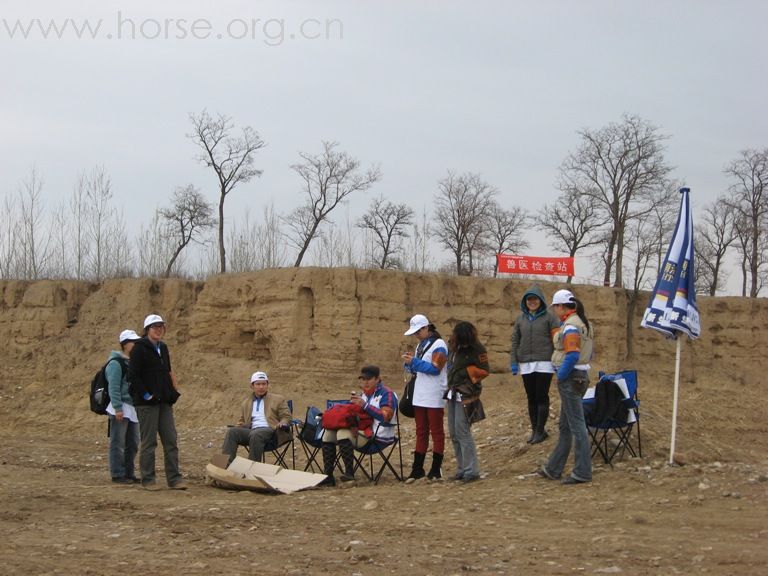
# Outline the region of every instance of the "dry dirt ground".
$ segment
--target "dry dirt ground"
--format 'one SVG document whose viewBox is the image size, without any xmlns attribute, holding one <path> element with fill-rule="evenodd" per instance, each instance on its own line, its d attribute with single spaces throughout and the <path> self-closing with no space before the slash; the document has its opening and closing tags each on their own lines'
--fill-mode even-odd
<svg viewBox="0 0 768 576">
<path fill-rule="evenodd" d="M 0 536 L 0 573 L 9 574 L 387 574 L 768 574 L 768 461 L 765 456 L 764 417 L 720 426 L 714 438 L 695 414 L 681 419 L 681 465 L 666 465 L 669 436 L 667 402 L 650 402 L 642 416 L 643 458 L 626 458 L 612 469 L 596 461 L 593 484 L 568 487 L 536 477 L 532 473 L 555 443 L 558 405 L 554 392 L 549 441 L 532 448 L 525 444 L 524 392 L 511 376 L 492 376 L 485 390 L 488 419 L 474 428 L 486 479 L 467 485 L 445 482 L 401 484 L 386 475 L 377 487 L 367 483 L 281 495 L 229 491 L 205 485 L 204 466 L 221 445 L 225 420 L 220 427 L 198 427 L 179 410 L 177 416 L 183 472 L 190 485 L 190 490 L 149 492 L 108 482 L 105 422 L 93 414 L 93 426 L 72 434 L 56 406 L 37 406 L 35 421 L 6 429 L 0 449 Z M 404 422 L 405 451 L 412 447 L 412 421 Z M 453 459 L 448 455 L 444 471 L 452 472 Z"/>
</svg>

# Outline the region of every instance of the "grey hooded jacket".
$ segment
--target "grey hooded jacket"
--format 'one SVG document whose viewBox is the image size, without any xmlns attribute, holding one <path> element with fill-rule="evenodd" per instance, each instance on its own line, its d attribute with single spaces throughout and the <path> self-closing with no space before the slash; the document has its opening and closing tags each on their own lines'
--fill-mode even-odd
<svg viewBox="0 0 768 576">
<path fill-rule="evenodd" d="M 541 288 L 534 283 L 522 296 L 520 305 L 521 311 L 514 324 L 512 339 L 512 345 L 510 363 L 515 364 L 540 361 L 550 361 L 554 350 L 553 339 L 553 332 L 559 328 L 561 323 L 547 308 L 546 301 Z M 532 314 L 526 306 L 526 300 L 529 295 L 534 295 L 540 299 L 540 307 Z"/>
</svg>

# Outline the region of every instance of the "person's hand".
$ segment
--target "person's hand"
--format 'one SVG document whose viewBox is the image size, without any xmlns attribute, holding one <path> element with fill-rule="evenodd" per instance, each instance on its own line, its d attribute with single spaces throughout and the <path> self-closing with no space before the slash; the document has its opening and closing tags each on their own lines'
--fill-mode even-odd
<svg viewBox="0 0 768 576">
<path fill-rule="evenodd" d="M 513 362 L 513 363 L 510 364 L 510 370 L 512 374 L 513 375 L 517 375 L 519 371 L 519 366 L 518 364 Z"/>
<path fill-rule="evenodd" d="M 288 423 L 279 423 L 278 425 L 278 429 L 285 432 L 289 430 L 290 426 Z"/>
<path fill-rule="evenodd" d="M 119 410 L 115 412 L 115 418 L 118 422 L 122 422 L 122 421 L 124 417 L 123 412 L 120 410 Z"/>
<path fill-rule="evenodd" d="M 402 357 L 404 361 L 407 365 L 410 365 L 414 357 L 412 353 L 406 353 L 402 355 Z"/>
<path fill-rule="evenodd" d="M 361 407 L 365 405 L 365 401 L 355 392 L 353 392 L 351 396 L 350 401 L 351 403 Z"/>
</svg>

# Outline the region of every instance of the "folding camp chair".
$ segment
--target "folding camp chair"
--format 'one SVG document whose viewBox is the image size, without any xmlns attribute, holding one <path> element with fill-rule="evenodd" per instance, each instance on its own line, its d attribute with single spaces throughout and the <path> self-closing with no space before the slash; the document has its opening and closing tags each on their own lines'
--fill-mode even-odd
<svg viewBox="0 0 768 576">
<path fill-rule="evenodd" d="M 276 431 L 272 439 L 265 445 L 262 457 L 262 461 L 266 462 L 266 453 L 273 453 L 275 460 L 275 464 L 288 469 L 287 461 L 288 451 L 290 448 L 291 464 L 291 469 L 295 469 L 295 454 L 294 433 L 300 420 L 291 418 L 289 431 Z M 293 401 L 289 399 L 287 402 L 290 413 L 293 415 Z"/>
<path fill-rule="evenodd" d="M 298 425 L 298 435 L 301 447 L 307 461 L 303 471 L 314 471 L 316 466 L 321 473 L 323 469 L 322 463 L 318 462 L 318 458 L 321 453 L 322 443 L 322 412 L 318 413 L 314 407 L 309 407 L 305 416 L 305 420 Z M 350 400 L 346 399 L 334 400 L 330 399 L 326 401 L 326 410 L 337 404 L 348 404 Z M 339 459 L 340 456 L 337 454 L 336 466 L 343 472 Z"/>
<path fill-rule="evenodd" d="M 361 470 L 366 478 L 376 484 L 388 468 L 398 481 L 403 481 L 403 467 L 401 437 L 398 417 L 396 411 L 390 423 L 379 423 L 376 433 L 368 443 L 361 447 L 355 447 L 356 456 L 355 471 Z M 388 428 L 394 428 L 395 434 L 393 438 L 378 438 L 379 431 Z M 395 451 L 397 447 L 399 471 L 393 466 L 391 460 Z M 381 459 L 380 466 L 374 471 L 374 459 L 378 455 Z"/>
<path fill-rule="evenodd" d="M 322 466 L 317 460 L 319 454 L 322 447 L 322 413 L 315 406 L 309 406 L 307 410 L 304 421 L 299 421 L 297 428 L 297 435 L 305 457 L 307 461 L 303 471 L 315 471 L 315 465 L 321 473 L 322 471 Z"/>
<path fill-rule="evenodd" d="M 633 457 L 642 457 L 639 414 L 639 401 L 637 395 L 638 382 L 636 370 L 626 370 L 611 374 L 599 373 L 600 379 L 594 389 L 590 389 L 583 400 L 585 419 L 591 439 L 592 457 L 599 452 L 604 461 L 612 467 L 614 458 L 622 459 L 627 451 Z M 633 446 L 633 435 L 635 439 Z"/>
</svg>

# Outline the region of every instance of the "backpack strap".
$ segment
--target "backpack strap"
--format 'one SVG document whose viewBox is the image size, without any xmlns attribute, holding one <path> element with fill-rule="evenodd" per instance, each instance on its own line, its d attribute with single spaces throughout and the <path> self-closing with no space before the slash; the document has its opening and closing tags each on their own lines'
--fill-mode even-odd
<svg viewBox="0 0 768 576">
<path fill-rule="evenodd" d="M 104 364 L 103 369 L 106 375 L 106 369 L 109 363 L 116 360 L 119 364 L 121 368 L 121 379 L 125 376 L 127 369 L 127 359 L 120 357 L 114 357 L 109 359 L 105 365 Z"/>
<path fill-rule="evenodd" d="M 433 338 L 425 345 L 423 349 L 419 351 L 417 348 L 417 352 L 416 356 L 420 359 L 424 358 L 423 357 L 429 349 L 433 346 L 437 339 L 438 338 Z"/>
</svg>

